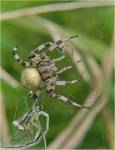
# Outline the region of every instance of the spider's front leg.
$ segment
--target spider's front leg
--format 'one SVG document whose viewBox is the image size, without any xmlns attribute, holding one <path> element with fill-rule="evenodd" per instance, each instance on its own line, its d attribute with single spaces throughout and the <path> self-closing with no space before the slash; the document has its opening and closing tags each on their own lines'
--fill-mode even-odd
<svg viewBox="0 0 115 150">
<path fill-rule="evenodd" d="M 49 42 L 42 44 L 32 51 L 36 52 L 41 51 L 43 49 L 47 49 L 48 51 L 52 51 L 57 48 L 59 48 L 60 51 L 63 51 L 63 47 L 61 46 L 62 44 L 63 43 L 74 38 L 79 37 L 76 35 L 74 36 L 72 36 L 65 38 L 59 40 L 54 43 L 53 42 Z"/>
<path fill-rule="evenodd" d="M 13 56 L 14 54 L 14 57 L 18 63 L 19 64 L 22 66 L 29 67 L 33 65 L 31 62 L 27 61 L 21 59 L 17 52 L 17 47 L 14 47 L 12 50 Z"/>
<path fill-rule="evenodd" d="M 75 35 L 73 36 L 71 36 L 66 38 L 60 39 L 51 45 L 48 49 L 48 51 L 52 51 L 56 48 L 59 48 L 60 51 L 63 51 L 63 46 L 61 46 L 62 44 L 63 43 L 70 40 L 74 38 L 77 38 L 79 36 Z"/>
<path fill-rule="evenodd" d="M 57 48 L 59 48 L 62 52 L 62 48 L 58 46 L 61 45 L 56 43 L 50 42 L 49 41 L 47 42 L 42 44 L 33 50 L 31 51 L 35 51 L 33 52 L 37 53 L 44 49 L 48 51 L 51 51 Z"/>
<path fill-rule="evenodd" d="M 48 41 L 48 42 L 42 44 L 33 50 L 32 51 L 36 52 L 36 53 L 42 50 L 43 49 L 47 49 L 55 43 L 51 42 Z"/>
</svg>

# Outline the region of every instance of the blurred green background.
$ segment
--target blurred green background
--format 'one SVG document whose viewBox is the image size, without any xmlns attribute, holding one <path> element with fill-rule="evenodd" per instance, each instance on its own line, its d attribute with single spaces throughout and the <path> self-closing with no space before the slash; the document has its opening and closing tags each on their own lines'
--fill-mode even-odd
<svg viewBox="0 0 115 150">
<path fill-rule="evenodd" d="M 85 8 L 71 10 L 67 11 L 62 11 L 46 13 L 40 14 L 41 15 L 28 16 L 6 20 L 1 22 L 1 66 L 15 79 L 20 83 L 20 77 L 23 67 L 19 66 L 14 59 L 11 50 L 15 45 L 19 45 L 19 52 L 22 58 L 26 59 L 27 52 L 28 52 L 37 46 L 43 43 L 48 41 L 52 41 L 52 37 L 49 34 L 46 28 L 43 26 L 39 16 L 53 22 L 58 25 L 69 34 L 79 35 L 79 38 L 83 45 L 96 60 L 99 65 L 100 65 L 104 55 L 107 51 L 111 45 L 112 41 L 113 31 L 113 6 L 103 6 L 99 7 Z M 67 105 L 56 101 L 51 99 L 45 94 L 43 94 L 43 103 L 45 111 L 49 113 L 50 119 L 50 127 L 49 131 L 47 135 L 47 143 L 49 144 L 62 130 L 68 126 L 72 119 L 79 111 L 74 109 Z M 12 122 L 14 118 L 15 109 L 18 107 L 18 109 L 16 112 L 16 119 L 24 114 L 26 105 L 25 106 L 26 96 L 28 91 L 22 87 L 18 88 L 14 88 L 9 85 L 5 80 L 1 80 L 1 87 L 4 99 L 5 108 L 7 116 L 10 135 L 13 131 Z M 102 119 L 102 115 L 97 115 L 90 128 L 86 136 L 81 144 L 76 148 L 83 149 L 103 149 L 112 148 L 107 138 L 107 133 L 104 123 L 105 125 L 104 119 Z M 76 85 L 68 86 L 56 89 L 57 92 L 66 96 L 77 102 L 82 104 L 85 99 L 89 93 L 93 89 L 89 84 L 82 80 Z M 58 1 L 1 1 L 1 9 L 2 13 L 20 9 L 24 8 L 35 7 L 43 5 L 62 3 Z M 108 93 L 108 101 L 107 106 L 113 119 L 113 77 L 111 74 L 110 87 Z M 79 76 L 78 70 L 74 69 L 63 73 L 60 77 L 61 81 L 62 79 L 69 80 L 74 79 Z M 58 67 L 61 68 L 66 65 L 72 64 L 72 60 L 70 56 L 66 53 L 67 57 L 65 60 L 58 64 Z M 39 145 L 34 147 L 39 147 L 43 146 L 43 142 Z M 52 55 L 55 57 L 58 55 L 56 52 Z M 36 21 L 32 20 L 33 18 L 38 20 L 38 24 Z M 83 55 L 85 58 L 85 51 Z M 68 1 L 69 2 L 73 1 Z"/>
</svg>

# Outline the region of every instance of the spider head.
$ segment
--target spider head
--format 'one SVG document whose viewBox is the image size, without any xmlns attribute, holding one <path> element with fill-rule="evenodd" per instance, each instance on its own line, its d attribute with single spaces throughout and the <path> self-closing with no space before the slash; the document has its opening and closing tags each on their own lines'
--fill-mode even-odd
<svg viewBox="0 0 115 150">
<path fill-rule="evenodd" d="M 41 60 L 40 54 L 33 51 L 31 51 L 30 53 L 29 51 L 28 58 L 31 59 L 34 63 L 38 64 Z"/>
</svg>

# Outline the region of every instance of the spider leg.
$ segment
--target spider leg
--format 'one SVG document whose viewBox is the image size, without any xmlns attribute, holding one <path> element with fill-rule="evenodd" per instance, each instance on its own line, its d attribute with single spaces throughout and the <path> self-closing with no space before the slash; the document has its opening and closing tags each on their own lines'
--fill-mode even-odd
<svg viewBox="0 0 115 150">
<path fill-rule="evenodd" d="M 78 82 L 80 80 L 73 80 L 69 81 L 56 81 L 56 85 L 60 85 L 58 86 L 65 85 L 70 84 L 70 85 Z"/>
<path fill-rule="evenodd" d="M 64 59 L 65 57 L 65 55 L 64 54 L 63 56 L 56 58 L 51 61 L 55 62 L 58 62 Z"/>
<path fill-rule="evenodd" d="M 48 41 L 47 43 L 44 43 L 39 46 L 33 50 L 33 51 L 37 53 L 37 52 L 41 51 L 41 50 L 46 48 L 47 49 L 52 45 L 55 43 L 51 42 Z"/>
<path fill-rule="evenodd" d="M 54 83 L 58 86 L 61 86 L 69 84 L 71 84 L 69 85 L 79 82 L 82 78 L 81 74 L 78 79 L 69 81 L 56 81 L 56 83 Z"/>
<path fill-rule="evenodd" d="M 57 45 L 59 45 L 64 42 L 68 41 L 74 38 L 77 38 L 79 36 L 75 35 L 74 36 L 70 36 L 59 40 L 57 41 L 56 42 Z"/>
<path fill-rule="evenodd" d="M 51 51 L 57 48 L 59 48 L 62 52 L 62 48 L 58 47 L 60 46 L 55 43 L 51 42 L 46 42 L 48 43 L 44 43 L 39 46 L 33 50 L 33 51 L 37 53 L 38 52 L 42 50 L 43 49 L 47 49 L 45 50 Z"/>
<path fill-rule="evenodd" d="M 87 106 L 83 106 L 75 102 L 74 102 L 66 97 L 62 95 L 59 95 L 52 91 L 51 91 L 47 94 L 51 97 L 56 98 L 56 99 L 64 102 L 76 108 L 83 108 L 88 109 L 92 108 L 92 106 L 88 107 Z"/>
<path fill-rule="evenodd" d="M 64 49 L 61 47 L 60 46 L 62 43 L 72 39 L 78 37 L 76 34 L 75 36 L 71 36 L 66 38 L 61 39 L 55 42 L 56 43 L 50 42 L 44 43 L 39 46 L 35 49 L 34 48 L 34 52 L 36 52 L 41 51 L 41 50 L 46 48 L 48 51 L 52 51 L 57 48 L 59 48 L 60 52 L 61 51 Z"/>
<path fill-rule="evenodd" d="M 17 52 L 17 47 L 14 47 L 12 50 L 12 52 L 14 56 L 14 57 L 18 63 L 19 64 L 22 66 L 24 66 L 29 67 L 33 65 L 31 62 L 27 61 L 21 59 Z"/>
<path fill-rule="evenodd" d="M 57 74 L 59 74 L 63 72 L 72 68 L 74 66 L 71 65 L 66 67 L 65 67 L 58 71 L 57 70 Z"/>
<path fill-rule="evenodd" d="M 76 34 L 75 36 L 71 36 L 66 38 L 60 39 L 51 45 L 48 49 L 48 51 L 52 51 L 56 48 L 59 48 L 60 51 L 63 51 L 63 47 L 60 46 L 61 44 L 74 38 L 78 37 Z"/>
<path fill-rule="evenodd" d="M 29 90 L 28 97 L 29 98 L 30 98 L 34 100 L 38 97 L 39 97 L 40 92 L 40 90 L 38 91 L 39 93 L 37 94 L 31 90 L 30 92 Z"/>
</svg>

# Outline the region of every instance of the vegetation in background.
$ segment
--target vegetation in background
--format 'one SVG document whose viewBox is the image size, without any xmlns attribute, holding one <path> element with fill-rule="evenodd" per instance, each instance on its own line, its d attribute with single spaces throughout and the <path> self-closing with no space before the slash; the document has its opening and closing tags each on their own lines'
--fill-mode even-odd
<svg viewBox="0 0 115 150">
<path fill-rule="evenodd" d="M 52 34 L 53 33 L 49 34 L 47 27 L 47 23 L 45 28 L 41 19 L 45 19 L 50 22 L 54 22 L 54 26 L 58 26 L 60 29 L 60 35 L 63 37 L 73 34 L 74 35 L 79 35 L 78 39 L 75 40 L 74 43 L 81 55 L 84 62 L 86 62 L 85 57 L 89 54 L 94 58 L 97 64 L 101 67 L 103 59 L 105 55 L 110 49 L 112 41 L 113 35 L 113 6 L 102 6 L 100 7 L 84 8 L 65 11 L 53 12 L 45 13 L 38 15 L 28 16 L 6 20 L 1 22 L 1 66 L 15 79 L 20 83 L 20 75 L 24 67 L 20 67 L 15 61 L 12 54 L 11 50 L 15 45 L 19 45 L 19 52 L 22 57 L 26 58 L 27 53 L 34 48 L 42 43 L 49 41 L 53 41 Z M 43 102 L 45 110 L 49 113 L 50 119 L 50 128 L 46 138 L 48 144 L 52 142 L 71 122 L 75 115 L 79 113 L 79 110 L 76 110 L 65 104 L 55 101 L 50 98 L 44 92 L 43 97 Z M 17 118 L 22 115 L 25 111 L 26 105 L 26 99 L 27 91 L 21 86 L 18 88 L 14 88 L 9 85 L 6 81 L 2 79 L 1 82 L 1 87 L 4 99 L 5 108 L 7 116 L 9 129 L 9 133 L 13 133 L 12 123 L 15 112 L 17 106 L 16 117 Z M 76 148 L 83 149 L 104 149 L 111 148 L 111 145 L 108 139 L 108 129 L 107 131 L 105 123 L 106 117 L 102 114 L 103 108 L 100 113 L 96 117 L 86 135 L 84 139 Z M 86 98 L 93 88 L 90 84 L 83 80 L 81 80 L 78 85 L 68 86 L 61 88 L 56 88 L 57 92 L 71 98 L 75 101 L 79 103 L 83 103 Z M 60 3 L 62 2 L 44 1 L 1 1 L 1 9 L 2 13 L 18 10 L 24 8 L 35 7 L 43 5 Z M 111 118 L 113 118 L 113 75 L 111 74 L 109 81 L 109 87 L 107 90 L 106 97 L 108 100 L 106 106 L 108 111 Z M 78 78 L 79 74 L 75 67 L 72 71 L 68 71 L 60 76 L 60 79 L 64 79 L 68 80 Z M 67 54 L 67 58 L 57 66 L 61 67 L 66 65 L 74 63 L 69 54 Z M 87 70 L 91 73 L 91 71 L 86 63 Z M 52 54 L 54 58 L 57 54 L 56 52 Z M 37 147 L 43 146 L 42 142 L 40 145 L 34 146 Z M 109 137 L 112 141 L 112 137 Z"/>
</svg>

